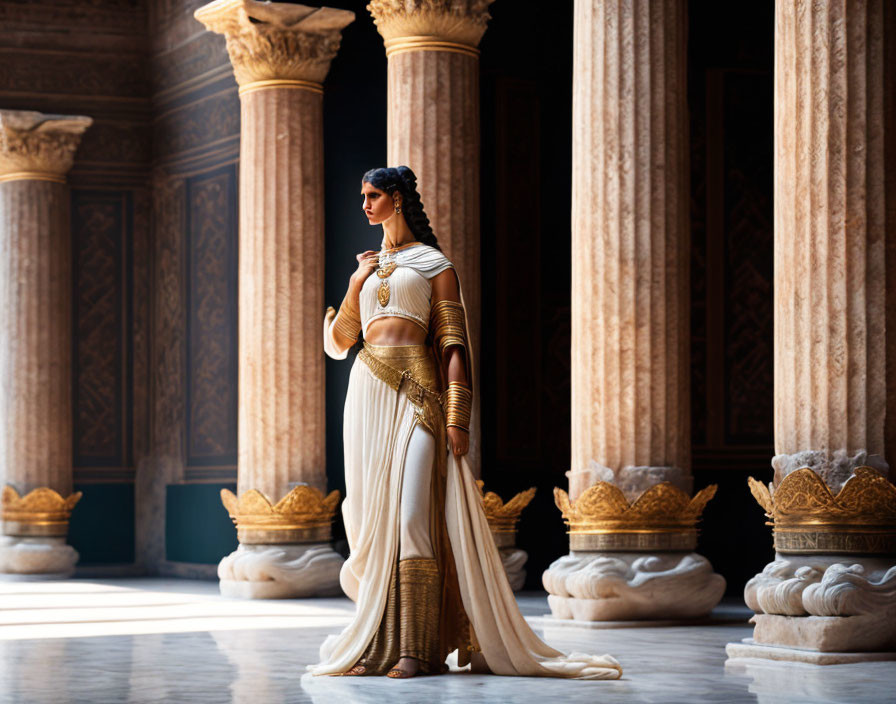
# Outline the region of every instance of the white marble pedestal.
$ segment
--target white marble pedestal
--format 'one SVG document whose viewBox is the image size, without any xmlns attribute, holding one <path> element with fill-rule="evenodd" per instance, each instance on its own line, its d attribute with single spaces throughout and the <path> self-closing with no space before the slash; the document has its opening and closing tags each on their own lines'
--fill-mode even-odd
<svg viewBox="0 0 896 704">
<path fill-rule="evenodd" d="M 344 560 L 328 543 L 291 545 L 240 544 L 236 551 L 221 560 L 218 567 L 221 595 L 242 598 L 259 599 L 296 598 L 340 595 L 339 574 Z"/>
<path fill-rule="evenodd" d="M 72 575 L 79 556 L 76 550 L 66 543 L 66 537 L 24 537 L 0 536 L 0 573 L 46 579 L 66 578 Z"/>
<path fill-rule="evenodd" d="M 543 584 L 549 595 L 548 602 L 555 618 L 585 621 L 622 621 L 648 619 L 688 619 L 707 615 L 720 600 L 725 590 L 725 578 L 715 573 L 707 559 L 693 552 L 675 552 L 655 554 L 635 553 L 598 553 L 574 551 L 555 561 L 543 575 Z"/>
<path fill-rule="evenodd" d="M 891 557 L 869 557 L 850 555 L 795 555 L 778 553 L 775 560 L 745 586 L 745 603 L 756 612 L 750 621 L 755 625 L 753 637 L 749 642 L 728 644 L 729 657 L 748 657 L 827 664 L 894 659 L 896 650 L 896 568 Z"/>
</svg>

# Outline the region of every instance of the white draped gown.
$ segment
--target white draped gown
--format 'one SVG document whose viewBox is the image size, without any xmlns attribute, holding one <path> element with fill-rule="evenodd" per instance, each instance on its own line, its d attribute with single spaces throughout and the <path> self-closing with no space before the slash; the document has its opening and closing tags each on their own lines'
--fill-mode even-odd
<svg viewBox="0 0 896 704">
<path fill-rule="evenodd" d="M 357 604 L 354 619 L 341 633 L 327 638 L 320 649 L 321 662 L 308 668 L 315 675 L 342 674 L 358 662 L 376 632 L 384 612 L 393 568 L 401 552 L 400 529 L 402 486 L 407 464 L 416 461 L 416 452 L 409 450 L 413 433 L 420 423 L 420 410 L 403 385 L 397 390 L 375 375 L 359 355 L 352 367 L 345 406 L 344 425 L 346 497 L 342 510 L 350 552 L 340 574 L 342 590 Z M 538 676 L 590 679 L 619 679 L 622 670 L 615 658 L 581 653 L 563 654 L 539 640 L 520 613 L 482 508 L 480 493 L 465 458 L 456 458 L 444 446 L 435 448 L 445 468 L 444 516 L 464 611 L 489 669 L 497 675 Z M 396 253 L 398 268 L 390 277 L 391 295 L 387 313 L 428 325 L 432 277 L 453 266 L 439 250 L 420 243 Z M 376 300 L 377 276 L 370 276 L 360 294 L 362 330 L 383 311 Z M 335 345 L 331 330 L 334 313 L 330 310 L 324 324 L 324 349 L 330 357 L 343 360 L 347 354 Z"/>
</svg>

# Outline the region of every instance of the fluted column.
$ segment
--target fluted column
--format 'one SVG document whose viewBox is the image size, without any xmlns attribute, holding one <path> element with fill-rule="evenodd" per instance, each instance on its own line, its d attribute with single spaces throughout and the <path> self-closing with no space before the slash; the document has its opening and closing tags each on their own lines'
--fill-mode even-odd
<svg viewBox="0 0 896 704">
<path fill-rule="evenodd" d="M 0 486 L 6 486 L 2 499 L 3 537 L 0 546 L 0 572 L 33 573 L 71 573 L 78 554 L 65 544 L 68 516 L 79 495 L 72 495 L 71 316 L 71 273 L 69 215 L 69 192 L 64 180 L 84 131 L 92 122 L 91 118 L 4 110 L 0 112 Z"/>
<path fill-rule="evenodd" d="M 490 0 L 371 0 L 368 7 L 384 40 L 388 62 L 387 162 L 389 166 L 407 165 L 415 172 L 423 204 L 443 251 L 454 264 L 460 280 L 468 316 L 474 363 L 478 368 L 481 311 L 480 238 L 480 114 L 478 45 L 486 29 Z M 469 459 L 476 475 L 480 470 L 479 425 L 479 394 L 475 395 Z"/>
<path fill-rule="evenodd" d="M 686 3 L 682 0 L 634 0 L 627 2 L 576 0 L 574 36 L 572 246 L 572 438 L 569 500 L 575 501 L 598 483 L 614 485 L 629 503 L 658 483 L 669 482 L 680 494 L 691 491 L 689 393 L 689 197 L 686 89 Z M 571 527 L 571 555 L 556 562 L 543 576 L 555 616 L 588 620 L 689 616 L 705 613 L 720 599 L 725 584 L 703 558 L 689 552 L 695 545 L 692 526 L 673 538 L 672 528 L 649 539 L 636 521 L 623 530 L 594 529 L 601 515 L 573 517 L 572 509 L 563 511 Z M 646 553 L 667 550 L 649 569 L 635 564 Z M 602 589 L 603 581 L 624 578 L 621 590 Z"/>
<path fill-rule="evenodd" d="M 846 3 L 833 0 L 777 2 L 775 26 L 774 187 L 775 445 L 773 493 L 754 480 L 752 490 L 773 521 L 776 559 L 746 585 L 745 602 L 756 611 L 754 641 L 762 646 L 729 645 L 729 656 L 805 660 L 807 651 L 891 650 L 896 638 L 896 491 L 885 479 L 893 449 L 885 445 L 888 379 L 886 306 L 894 288 L 886 267 L 887 252 L 896 242 L 894 223 L 887 221 L 885 178 L 886 101 L 885 38 L 894 34 L 894 12 L 883 0 L 858 0 Z"/>
<path fill-rule="evenodd" d="M 272 503 L 281 499 L 299 482 L 319 493 L 326 489 L 324 359 L 320 336 L 320 315 L 324 308 L 323 177 L 322 83 L 341 42 L 341 29 L 355 18 L 352 12 L 283 3 L 265 3 L 252 0 L 218 0 L 196 11 L 196 17 L 211 30 L 224 34 L 240 92 L 241 126 L 239 205 L 239 365 L 238 488 L 241 495 L 252 490 L 263 493 Z M 263 531 L 240 530 L 241 550 L 253 544 L 256 579 L 241 572 L 236 552 L 221 563 L 222 591 L 228 581 L 242 582 L 233 591 L 247 596 L 295 596 L 334 589 L 339 560 L 329 547 L 326 578 L 307 572 L 279 580 L 282 590 L 264 584 L 257 552 L 272 543 L 294 544 L 303 527 L 284 518 L 283 524 Z"/>
<path fill-rule="evenodd" d="M 774 251 L 775 359 L 775 478 L 779 481 L 794 469 L 810 464 L 837 490 L 857 465 L 870 464 L 886 472 L 884 430 L 886 411 L 886 291 L 884 161 L 883 2 L 872 0 L 845 4 L 826 1 L 779 3 L 776 12 Z"/>
</svg>

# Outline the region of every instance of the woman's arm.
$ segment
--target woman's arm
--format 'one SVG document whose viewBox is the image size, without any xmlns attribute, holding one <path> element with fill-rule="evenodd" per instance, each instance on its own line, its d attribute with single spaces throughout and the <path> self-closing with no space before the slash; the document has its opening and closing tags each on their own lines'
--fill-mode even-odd
<svg viewBox="0 0 896 704">
<path fill-rule="evenodd" d="M 338 312 L 331 307 L 327 309 L 324 324 L 324 349 L 329 356 L 335 359 L 344 359 L 349 349 L 354 345 L 357 340 L 361 325 L 359 300 L 361 288 L 368 277 L 377 268 L 379 253 L 369 250 L 355 256 L 358 262 L 358 268 L 350 278 L 348 289 Z"/>
<path fill-rule="evenodd" d="M 443 325 L 442 335 L 438 329 L 433 332 L 440 338 L 437 342 L 444 374 L 448 388 L 448 400 L 446 404 L 448 415 L 448 441 L 453 453 L 457 456 L 466 454 L 469 447 L 469 409 L 472 399 L 467 366 L 466 334 L 462 329 L 458 331 L 455 324 Z M 457 278 L 453 269 L 448 269 L 432 278 L 432 303 L 434 312 L 439 310 L 439 303 L 445 301 L 457 304 L 453 307 L 456 313 L 460 305 L 460 294 Z"/>
</svg>

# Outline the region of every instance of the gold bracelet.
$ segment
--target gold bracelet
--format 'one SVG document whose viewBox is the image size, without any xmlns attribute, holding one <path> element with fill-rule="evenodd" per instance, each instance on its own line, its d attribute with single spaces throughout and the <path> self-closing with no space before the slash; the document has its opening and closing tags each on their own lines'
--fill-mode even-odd
<svg viewBox="0 0 896 704">
<path fill-rule="evenodd" d="M 333 324 L 334 330 L 346 339 L 357 340 L 361 327 L 360 315 L 354 308 L 350 301 L 346 298 L 342 303 Z"/>
<path fill-rule="evenodd" d="M 469 427 L 473 399 L 470 387 L 460 382 L 450 381 L 443 398 L 447 427 L 457 427 L 468 431 Z"/>
<path fill-rule="evenodd" d="M 461 303 L 453 301 L 443 300 L 438 302 L 432 307 L 431 316 L 431 327 L 433 331 L 434 345 L 442 355 L 452 346 L 460 346 L 466 349 L 467 343 L 464 309 Z"/>
</svg>

